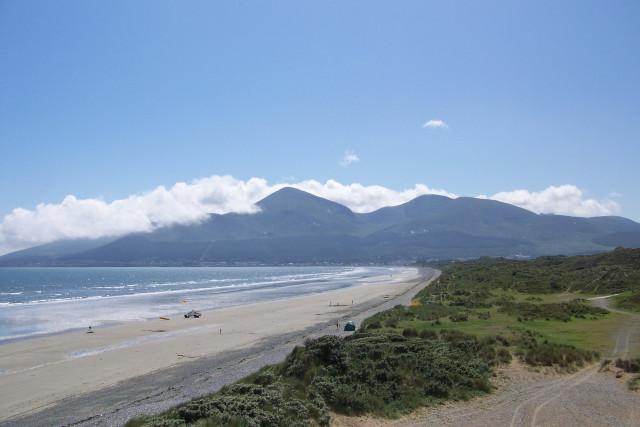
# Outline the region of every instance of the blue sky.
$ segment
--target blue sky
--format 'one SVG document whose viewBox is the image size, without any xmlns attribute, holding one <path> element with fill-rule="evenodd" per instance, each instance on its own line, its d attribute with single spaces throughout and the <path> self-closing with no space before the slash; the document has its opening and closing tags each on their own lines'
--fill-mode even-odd
<svg viewBox="0 0 640 427">
<path fill-rule="evenodd" d="M 495 198 L 538 212 L 587 216 L 614 214 L 640 221 L 640 192 L 637 169 L 640 147 L 640 1 L 552 1 L 277 1 L 273 2 L 199 1 L 16 1 L 0 1 L 0 253 L 66 237 L 92 237 L 149 229 L 157 225 L 201 220 L 205 212 L 251 211 L 251 204 L 283 185 L 294 185 L 362 211 L 402 202 L 423 193 Z"/>
</svg>

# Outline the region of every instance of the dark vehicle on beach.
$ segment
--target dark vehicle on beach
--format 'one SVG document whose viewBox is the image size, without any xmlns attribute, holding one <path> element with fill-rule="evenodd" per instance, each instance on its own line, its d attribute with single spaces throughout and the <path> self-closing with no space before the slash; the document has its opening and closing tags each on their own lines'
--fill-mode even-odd
<svg viewBox="0 0 640 427">
<path fill-rule="evenodd" d="M 185 314 L 184 315 L 185 318 L 189 318 L 191 317 L 198 318 L 201 316 L 201 312 L 198 310 L 191 310 L 191 311 Z"/>
</svg>

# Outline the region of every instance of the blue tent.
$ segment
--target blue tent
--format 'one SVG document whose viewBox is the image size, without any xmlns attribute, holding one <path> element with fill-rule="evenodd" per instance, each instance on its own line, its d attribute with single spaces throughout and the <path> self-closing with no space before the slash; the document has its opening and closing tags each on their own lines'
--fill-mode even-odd
<svg viewBox="0 0 640 427">
<path fill-rule="evenodd" d="M 344 329 L 344 331 L 355 331 L 356 329 L 355 325 L 353 321 L 349 321 L 345 324 Z"/>
</svg>

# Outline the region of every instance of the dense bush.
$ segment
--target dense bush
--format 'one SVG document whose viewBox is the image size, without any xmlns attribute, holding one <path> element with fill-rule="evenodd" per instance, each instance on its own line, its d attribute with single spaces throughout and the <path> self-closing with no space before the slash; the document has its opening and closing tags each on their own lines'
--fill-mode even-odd
<svg viewBox="0 0 640 427">
<path fill-rule="evenodd" d="M 478 260 L 452 264 L 443 268 L 443 273 L 438 282 L 430 290 L 434 295 L 443 292 L 454 292 L 459 289 L 471 292 L 482 292 L 493 289 L 509 289 L 525 293 L 581 292 L 606 294 L 637 290 L 640 279 L 640 249 L 629 249 L 619 248 L 611 252 L 595 255 L 566 257 L 560 256 L 539 258 L 527 261 L 515 261 L 497 258 L 482 258 Z"/>
<path fill-rule="evenodd" d="M 632 373 L 640 373 L 640 358 L 630 359 L 622 359 L 618 358 L 615 363 L 615 367 L 623 369 L 625 372 Z"/>
<path fill-rule="evenodd" d="M 488 381 L 489 366 L 478 354 L 483 345 L 475 337 L 454 331 L 441 331 L 440 338 L 435 332 L 419 335 L 415 329 L 407 328 L 402 335 L 397 333 L 354 334 L 347 339 L 329 336 L 307 341 L 303 347 L 296 347 L 282 364 L 264 369 L 241 382 L 222 389 L 219 393 L 203 398 L 193 400 L 177 409 L 145 421 L 148 426 L 185 425 L 204 419 L 210 425 L 287 426 L 326 425 L 329 421 L 329 410 L 350 415 L 370 413 L 380 416 L 393 417 L 407 413 L 436 399 L 465 399 L 476 394 L 490 392 L 491 386 Z"/>
<path fill-rule="evenodd" d="M 516 315 L 525 320 L 534 320 L 538 319 L 568 321 L 572 318 L 582 318 L 599 316 L 607 314 L 606 310 L 601 308 L 588 305 L 585 300 L 580 300 L 576 299 L 568 302 L 537 304 L 529 302 L 522 302 L 516 303 L 510 302 L 502 305 L 500 310 L 511 315 Z"/>
<path fill-rule="evenodd" d="M 572 346 L 567 345 L 544 343 L 540 344 L 536 342 L 531 345 L 529 349 L 525 352 L 523 360 L 528 364 L 532 366 L 557 366 L 563 368 L 570 369 L 584 366 L 585 362 L 589 363 L 595 360 L 599 359 L 599 354 L 593 351 L 578 349 Z"/>
</svg>

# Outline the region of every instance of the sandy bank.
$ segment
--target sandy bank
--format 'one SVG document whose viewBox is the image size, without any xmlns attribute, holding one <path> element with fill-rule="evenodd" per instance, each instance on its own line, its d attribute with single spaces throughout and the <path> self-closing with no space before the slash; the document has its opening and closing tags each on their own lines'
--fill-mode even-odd
<svg viewBox="0 0 640 427">
<path fill-rule="evenodd" d="M 0 423 L 10 425 L 20 423 L 27 426 L 36 414 L 49 423 L 66 424 L 88 419 L 97 422 L 95 415 L 118 411 L 123 404 L 132 405 L 125 389 L 138 384 L 144 389 L 135 393 L 154 395 L 158 386 L 165 389 L 173 384 L 183 384 L 190 375 L 199 386 L 189 390 L 181 389 L 178 400 L 184 400 L 191 394 L 197 394 L 207 380 L 197 376 L 201 374 L 209 378 L 233 371 L 232 377 L 246 375 L 253 366 L 246 361 L 262 349 L 278 347 L 278 354 L 283 354 L 312 334 L 336 333 L 335 322 L 342 323 L 394 305 L 411 290 L 415 291 L 420 278 L 416 271 L 402 276 L 377 278 L 362 286 L 312 296 L 205 312 L 200 319 L 177 317 L 130 323 L 94 329 L 92 333 L 83 331 L 4 344 L 0 348 L 0 400 Z M 239 363 L 247 365 L 240 370 Z"/>
</svg>

